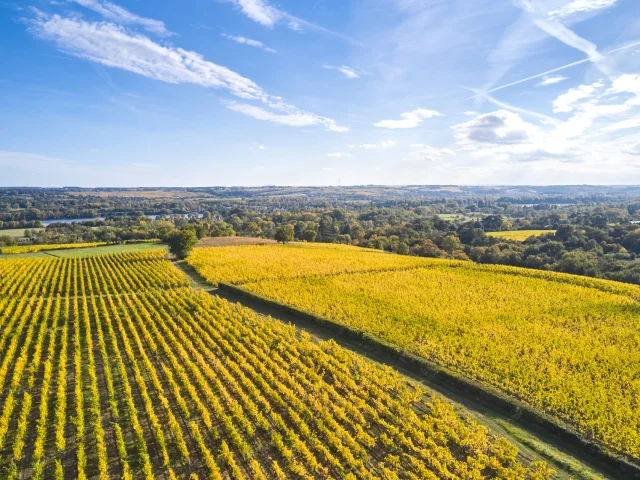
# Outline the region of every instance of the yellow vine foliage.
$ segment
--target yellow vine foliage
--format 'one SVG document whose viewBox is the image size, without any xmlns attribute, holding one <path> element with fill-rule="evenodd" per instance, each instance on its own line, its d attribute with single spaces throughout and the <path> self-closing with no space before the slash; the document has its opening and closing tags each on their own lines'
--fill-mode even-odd
<svg viewBox="0 0 640 480">
<path fill-rule="evenodd" d="M 318 249 L 267 247 L 258 250 L 242 246 L 224 253 L 224 248 L 197 252 L 197 264 L 204 265 L 203 274 L 221 281 L 242 282 L 245 289 L 260 295 L 346 324 L 508 394 L 575 427 L 587 438 L 599 442 L 616 451 L 640 458 L 640 306 L 640 290 L 637 286 L 558 273 L 444 260 L 422 259 L 339 250 L 324 250 L 324 263 L 318 259 Z M 224 277 L 228 264 L 245 265 L 246 271 Z M 295 269 L 282 258 L 292 251 L 291 263 L 298 263 Z M 371 262 L 371 258 L 383 258 L 383 264 Z M 356 264 L 363 259 L 359 273 Z M 336 275 L 340 270 L 353 273 Z M 372 271 L 377 266 L 386 271 Z M 247 284 L 249 277 L 258 280 Z"/>
<path fill-rule="evenodd" d="M 0 261 L 0 395 L 5 400 L 0 411 L 0 447 L 12 453 L 14 474 L 39 478 L 109 478 L 112 464 L 127 478 L 242 478 L 495 478 L 547 479 L 554 473 L 542 463 L 525 463 L 514 447 L 417 384 L 407 382 L 389 368 L 381 368 L 330 342 L 318 343 L 296 329 L 188 287 L 188 279 L 158 252 L 135 252 L 73 259 L 17 259 Z M 35 449 L 24 448 L 29 431 L 35 431 Z M 74 393 L 67 404 L 68 388 Z"/>
<path fill-rule="evenodd" d="M 392 255 L 376 250 L 343 245 L 310 243 L 304 244 L 242 246 L 195 248 L 186 261 L 211 283 L 216 284 L 221 281 L 240 284 L 254 281 L 301 277 L 312 275 L 330 275 L 368 271 L 408 269 L 426 265 L 428 261 L 422 258 Z"/>
<path fill-rule="evenodd" d="M 488 236 L 505 239 L 519 241 L 523 241 L 527 239 L 532 236 L 538 236 L 548 234 L 555 234 L 556 230 L 515 230 L 511 231 L 487 232 Z"/>
<path fill-rule="evenodd" d="M 68 249 L 94 247 L 107 245 L 107 243 L 101 242 L 93 242 L 89 243 L 59 244 L 45 244 L 21 246 L 14 246 L 2 247 L 0 250 L 2 254 L 11 254 L 34 253 L 42 251 Z"/>
</svg>

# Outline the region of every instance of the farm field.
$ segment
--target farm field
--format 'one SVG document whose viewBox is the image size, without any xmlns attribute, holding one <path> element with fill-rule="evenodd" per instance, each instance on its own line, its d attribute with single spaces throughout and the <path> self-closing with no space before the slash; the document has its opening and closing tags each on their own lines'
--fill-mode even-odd
<svg viewBox="0 0 640 480">
<path fill-rule="evenodd" d="M 132 243 L 128 244 L 108 245 L 90 247 L 79 246 L 76 248 L 71 248 L 48 250 L 41 250 L 37 252 L 29 253 L 23 253 L 11 254 L 0 256 L 0 258 L 49 258 L 53 257 L 62 258 L 77 258 L 100 255 L 105 255 L 117 253 L 136 252 L 141 251 L 166 250 L 166 245 L 155 243 Z"/>
<path fill-rule="evenodd" d="M 498 238 L 503 238 L 508 240 L 523 241 L 532 236 L 538 236 L 553 233 L 551 234 L 555 234 L 556 230 L 515 230 L 511 231 L 487 232 L 487 235 Z"/>
<path fill-rule="evenodd" d="M 41 251 L 46 251 L 66 249 L 89 248 L 107 245 L 104 243 L 75 243 L 71 244 L 43 244 L 19 246 L 8 246 L 0 248 L 1 253 L 7 254 L 37 253 Z"/>
<path fill-rule="evenodd" d="M 24 238 L 24 233 L 26 229 L 24 228 L 21 228 L 17 229 L 12 229 L 0 230 L 0 236 L 6 235 L 17 239 Z M 44 229 L 40 228 L 33 228 L 35 229 L 30 229 L 28 230 L 37 231 L 41 231 Z"/>
<path fill-rule="evenodd" d="M 165 258 L 163 250 L 72 258 L 0 258 L 0 454 L 4 478 L 270 478 L 550 478 L 553 474 L 541 463 L 525 463 L 515 447 L 440 400 L 429 391 L 344 350 L 333 342 L 318 343 L 287 325 L 261 317 L 244 308 L 187 287 L 188 279 Z"/>
<path fill-rule="evenodd" d="M 331 275 L 354 272 L 407 269 L 428 265 L 428 259 L 415 257 L 391 255 L 381 251 L 337 244 L 296 243 L 284 245 L 271 245 L 195 248 L 187 259 L 187 263 L 193 267 L 212 284 L 222 281 L 240 284 L 251 281 L 301 277 L 312 275 Z"/>
<path fill-rule="evenodd" d="M 231 236 L 229 237 L 210 237 L 202 238 L 198 243 L 197 247 L 209 247 L 228 246 L 251 245 L 256 245 L 277 244 L 276 240 L 269 239 L 250 237 Z"/>
<path fill-rule="evenodd" d="M 640 287 L 555 273 L 443 260 L 426 260 L 421 266 L 406 269 L 406 257 L 386 255 L 384 266 L 371 264 L 368 271 L 337 275 L 340 254 L 344 254 L 344 271 L 352 264 L 354 253 L 343 249 L 332 250 L 330 270 L 316 260 L 317 249 L 298 248 L 299 274 L 277 280 L 278 272 L 290 272 L 279 262 L 281 247 L 261 247 L 272 251 L 272 263 L 254 262 L 242 278 L 227 279 L 258 295 L 346 324 L 521 400 L 575 428 L 586 438 L 597 442 L 616 452 L 640 460 L 640 417 L 636 411 L 640 394 Z M 243 255 L 241 250 L 218 255 L 209 254 L 208 272 L 220 281 L 225 267 L 217 262 L 233 262 L 233 255 Z M 392 266 L 393 258 L 398 260 L 397 269 Z M 205 252 L 197 252 L 202 263 Z M 254 271 L 263 266 L 267 272 Z M 387 271 L 373 271 L 376 266 Z"/>
</svg>

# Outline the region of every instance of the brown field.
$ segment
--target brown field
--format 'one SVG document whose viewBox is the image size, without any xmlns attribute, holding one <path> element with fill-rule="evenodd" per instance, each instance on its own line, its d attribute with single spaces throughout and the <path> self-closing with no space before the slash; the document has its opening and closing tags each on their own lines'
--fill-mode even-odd
<svg viewBox="0 0 640 480">
<path fill-rule="evenodd" d="M 90 197 L 111 198 L 115 197 L 126 198 L 194 198 L 211 197 L 211 195 L 203 192 L 193 192 L 178 190 L 151 190 L 147 191 L 137 190 L 119 190 L 115 191 L 84 191 L 68 192 L 70 196 L 83 197 Z"/>
<path fill-rule="evenodd" d="M 229 246 L 252 245 L 261 245 L 276 244 L 277 242 L 271 239 L 256 238 L 250 237 L 239 237 L 209 237 L 201 239 L 197 245 L 199 247 L 218 247 Z"/>
</svg>

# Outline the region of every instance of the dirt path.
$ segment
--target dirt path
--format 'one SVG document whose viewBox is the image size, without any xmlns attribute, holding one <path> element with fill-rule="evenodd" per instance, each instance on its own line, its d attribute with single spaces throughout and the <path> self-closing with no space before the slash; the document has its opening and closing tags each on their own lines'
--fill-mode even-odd
<svg viewBox="0 0 640 480">
<path fill-rule="evenodd" d="M 394 361 L 364 345 L 341 337 L 317 324 L 291 314 L 280 311 L 256 301 L 238 296 L 233 293 L 219 290 L 211 285 L 192 267 L 183 262 L 173 262 L 189 278 L 194 288 L 206 290 L 211 294 L 251 309 L 261 316 L 268 316 L 285 323 L 289 323 L 306 332 L 319 341 L 333 340 L 343 347 L 378 364 L 392 367 L 411 381 L 418 382 L 431 390 L 435 391 L 458 410 L 469 414 L 479 422 L 518 446 L 522 458 L 527 461 L 544 460 L 558 472 L 558 478 L 573 478 L 596 479 L 608 478 L 628 480 L 622 473 L 607 470 L 603 465 L 595 463 L 592 458 L 578 447 L 564 443 L 554 435 L 541 428 L 528 424 L 523 424 L 494 405 L 486 401 L 434 382 L 426 375 L 419 375 L 403 366 L 401 361 Z"/>
</svg>

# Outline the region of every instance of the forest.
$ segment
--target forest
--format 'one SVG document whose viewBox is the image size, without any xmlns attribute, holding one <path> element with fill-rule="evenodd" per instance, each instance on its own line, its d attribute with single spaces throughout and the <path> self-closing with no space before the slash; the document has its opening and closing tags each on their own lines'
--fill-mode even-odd
<svg viewBox="0 0 640 480">
<path fill-rule="evenodd" d="M 174 230 L 192 230 L 197 237 L 244 236 L 274 239 L 278 230 L 291 231 L 293 240 L 357 245 L 407 255 L 465 260 L 488 264 L 499 264 L 570 273 L 640 284 L 640 266 L 636 258 L 640 251 L 640 205 L 640 193 L 632 188 L 592 187 L 503 188 L 471 187 L 444 188 L 390 187 L 296 188 L 266 188 L 138 190 L 0 189 L 0 246 L 81 243 L 121 243 L 134 240 L 167 239 Z M 538 230 L 538 235 L 516 241 L 487 233 Z M 69 223 L 74 219 L 84 219 L 76 223 Z"/>
</svg>

